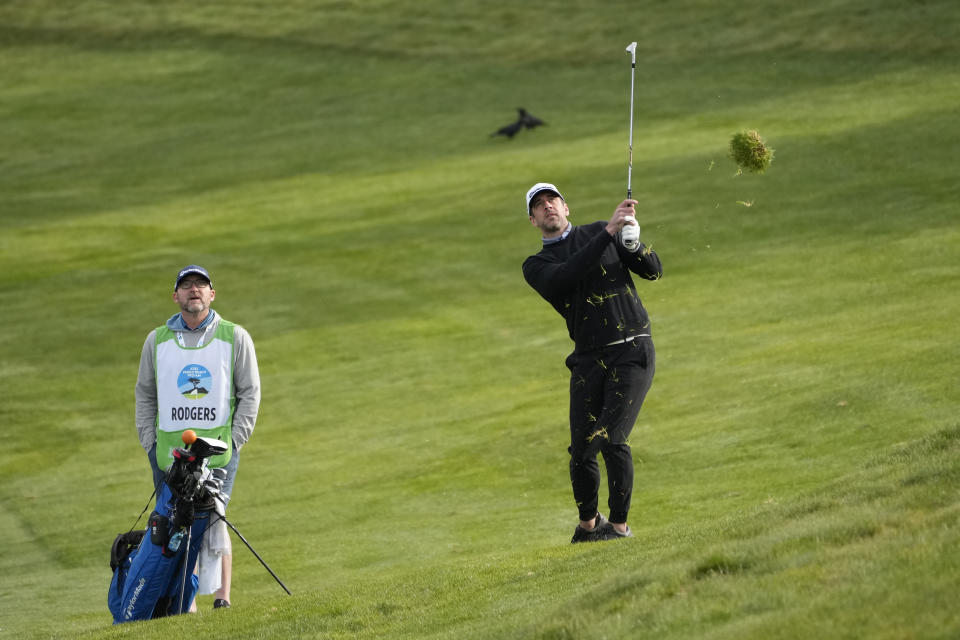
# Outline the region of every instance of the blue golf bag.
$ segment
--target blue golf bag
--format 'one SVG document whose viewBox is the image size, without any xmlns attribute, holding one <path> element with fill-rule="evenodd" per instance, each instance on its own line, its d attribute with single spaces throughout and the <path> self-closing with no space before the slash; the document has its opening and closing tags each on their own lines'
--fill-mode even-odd
<svg viewBox="0 0 960 640">
<path fill-rule="evenodd" d="M 108 604 L 115 624 L 180 614 L 188 610 L 197 592 L 198 579 L 194 572 L 205 532 L 215 511 L 213 501 L 218 492 L 218 483 L 206 468 L 206 458 L 226 449 L 226 445 L 219 440 L 199 438 L 191 445 L 192 450 L 178 448 L 174 450 L 174 462 L 160 487 L 155 508 L 150 517 L 147 532 L 135 531 L 119 535 L 113 546 L 111 565 L 114 571 L 108 594 Z"/>
</svg>

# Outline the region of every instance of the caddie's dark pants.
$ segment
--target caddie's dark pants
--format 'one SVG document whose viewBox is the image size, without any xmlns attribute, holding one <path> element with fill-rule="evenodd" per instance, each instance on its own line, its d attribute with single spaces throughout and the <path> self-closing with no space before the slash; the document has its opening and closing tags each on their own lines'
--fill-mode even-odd
<svg viewBox="0 0 960 640">
<path fill-rule="evenodd" d="M 634 476 L 632 453 L 627 441 L 652 382 L 655 366 L 655 354 L 651 337 L 643 337 L 623 344 L 607 347 L 598 352 L 586 354 L 571 354 L 566 363 L 571 372 L 570 393 L 570 478 L 581 522 L 589 520 L 597 514 L 600 474 L 596 457 L 599 452 L 603 457 L 607 473 L 609 496 L 609 521 L 626 523 L 631 501 Z"/>
</svg>

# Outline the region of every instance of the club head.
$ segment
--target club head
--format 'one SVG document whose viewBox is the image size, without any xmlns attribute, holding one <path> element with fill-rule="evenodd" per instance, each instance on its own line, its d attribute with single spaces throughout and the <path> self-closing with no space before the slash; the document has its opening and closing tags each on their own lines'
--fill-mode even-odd
<svg viewBox="0 0 960 640">
<path fill-rule="evenodd" d="M 195 441 L 190 445 L 190 451 L 200 458 L 206 458 L 224 453 L 228 450 L 229 445 L 221 440 L 207 437 L 197 437 Z"/>
<path fill-rule="evenodd" d="M 628 45 L 625 50 L 631 54 L 632 63 L 635 63 L 636 57 L 636 49 L 637 43 L 636 41 Z"/>
</svg>

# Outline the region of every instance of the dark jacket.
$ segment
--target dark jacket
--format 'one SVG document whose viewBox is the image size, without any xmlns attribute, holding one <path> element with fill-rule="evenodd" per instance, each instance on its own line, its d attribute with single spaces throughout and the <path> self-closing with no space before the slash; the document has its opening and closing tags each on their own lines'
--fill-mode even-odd
<svg viewBox="0 0 960 640">
<path fill-rule="evenodd" d="M 565 318 L 570 336 L 575 344 L 575 353 L 589 352 L 630 336 L 650 334 L 650 323 L 630 275 L 630 271 L 647 280 L 656 280 L 662 276 L 660 257 L 643 245 L 634 253 L 629 252 L 605 231 L 606 223 L 601 221 L 584 226 L 574 227 L 566 238 L 558 242 L 544 245 L 540 252 L 527 258 L 523 264 L 523 273 L 527 282 Z"/>
</svg>

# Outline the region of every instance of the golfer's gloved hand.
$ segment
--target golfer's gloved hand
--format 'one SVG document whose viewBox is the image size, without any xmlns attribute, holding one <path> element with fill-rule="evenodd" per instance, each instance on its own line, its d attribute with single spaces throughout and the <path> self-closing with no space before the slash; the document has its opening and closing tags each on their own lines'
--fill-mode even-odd
<svg viewBox="0 0 960 640">
<path fill-rule="evenodd" d="M 640 243 L 639 239 L 640 235 L 640 229 L 634 217 L 627 217 L 628 223 L 623 226 L 620 233 L 620 241 L 624 248 L 631 252 L 636 252 L 639 247 Z"/>
</svg>

